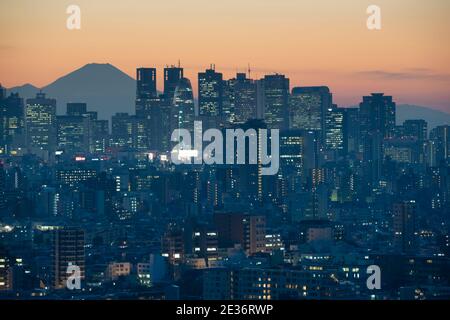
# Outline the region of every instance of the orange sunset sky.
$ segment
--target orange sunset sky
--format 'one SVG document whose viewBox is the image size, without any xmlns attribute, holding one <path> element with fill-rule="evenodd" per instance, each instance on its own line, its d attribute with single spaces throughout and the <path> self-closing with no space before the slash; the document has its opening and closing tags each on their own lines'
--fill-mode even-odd
<svg viewBox="0 0 450 320">
<path fill-rule="evenodd" d="M 87 63 L 111 63 L 134 78 L 136 66 L 158 67 L 160 90 L 162 82 L 162 68 L 168 64 L 177 64 L 179 58 L 196 91 L 198 71 L 203 70 L 211 63 L 228 78 L 237 71 L 244 72 L 250 62 L 253 78 L 276 72 L 286 74 L 291 80 L 291 86 L 328 85 L 334 94 L 335 100 L 341 107 L 358 103 L 363 95 L 376 91 L 393 95 L 396 102 L 422 105 L 450 112 L 450 0 L 313 0 L 123 0 L 0 0 L 0 83 L 7 87 L 29 83 L 41 87 Z M 366 28 L 367 7 L 372 4 L 380 6 L 382 15 L 382 31 L 371 31 Z M 81 30 L 67 30 L 66 25 L 66 7 L 76 3 L 81 9 Z"/>
</svg>

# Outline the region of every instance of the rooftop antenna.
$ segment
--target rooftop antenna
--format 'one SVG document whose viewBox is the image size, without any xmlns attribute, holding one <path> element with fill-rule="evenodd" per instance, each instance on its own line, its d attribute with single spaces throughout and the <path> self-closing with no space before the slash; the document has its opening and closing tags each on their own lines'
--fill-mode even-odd
<svg viewBox="0 0 450 320">
<path fill-rule="evenodd" d="M 248 78 L 251 79 L 251 72 L 250 63 L 248 63 Z"/>
<path fill-rule="evenodd" d="M 179 58 L 178 60 L 178 68 L 182 67 L 181 66 L 181 62 Z"/>
</svg>

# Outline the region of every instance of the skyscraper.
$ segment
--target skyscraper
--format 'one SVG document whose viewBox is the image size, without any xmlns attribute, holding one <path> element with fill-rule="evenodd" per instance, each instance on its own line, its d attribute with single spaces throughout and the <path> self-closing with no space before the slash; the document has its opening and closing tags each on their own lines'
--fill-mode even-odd
<svg viewBox="0 0 450 320">
<path fill-rule="evenodd" d="M 391 96 L 386 96 L 382 93 L 372 93 L 371 96 L 364 96 L 359 108 L 360 136 L 360 148 L 363 152 L 363 164 L 365 177 L 368 181 L 368 186 L 376 186 L 381 176 L 381 171 L 383 159 L 383 145 L 384 139 L 393 137 L 395 132 L 395 123 L 396 105 Z"/>
<path fill-rule="evenodd" d="M 282 75 L 277 74 L 273 75 L 266 75 L 263 80 L 264 86 L 264 119 L 269 129 L 287 129 L 289 120 L 288 110 L 289 90 L 289 79 Z"/>
<path fill-rule="evenodd" d="M 216 72 L 213 65 L 208 69 L 204 72 L 198 73 L 198 88 L 199 92 L 198 96 L 199 102 L 199 115 L 204 116 L 217 117 L 222 115 L 223 99 L 223 77 L 222 73 Z"/>
<path fill-rule="evenodd" d="M 109 144 L 109 120 L 104 120 L 92 119 L 91 122 L 91 134 L 90 145 L 89 149 L 91 153 L 101 153 L 105 152 Z"/>
<path fill-rule="evenodd" d="M 450 125 L 442 125 L 444 126 L 439 126 L 433 129 L 430 133 L 430 140 L 434 142 L 435 150 L 434 149 L 435 157 L 435 162 L 437 166 L 443 162 L 447 164 L 450 160 Z"/>
<path fill-rule="evenodd" d="M 234 91 L 234 109 L 235 121 L 243 123 L 248 120 L 257 118 L 257 100 L 256 83 L 252 80 L 247 78 L 245 73 L 238 73 L 236 77 L 235 82 L 233 87 Z"/>
<path fill-rule="evenodd" d="M 54 149 L 56 141 L 56 136 L 55 132 L 56 128 L 56 100 L 47 98 L 44 93 L 37 93 L 36 98 L 31 99 L 27 99 L 25 117 L 26 117 L 27 139 L 27 147 L 32 150 L 37 150 L 41 149 L 46 151 L 50 151 Z"/>
<path fill-rule="evenodd" d="M 344 114 L 344 110 L 340 109 L 335 106 L 326 110 L 325 119 L 325 147 L 329 150 L 339 151 L 343 150 L 344 146 L 344 135 L 343 130 Z"/>
<path fill-rule="evenodd" d="M 193 130 L 193 126 L 195 117 L 195 109 L 193 93 L 192 88 L 190 81 L 186 78 L 182 78 L 178 83 L 174 92 L 172 120 L 176 122 L 172 126 L 172 130 L 176 128 L 184 128 L 189 130 Z"/>
<path fill-rule="evenodd" d="M 164 68 L 164 96 L 171 101 L 173 100 L 175 91 L 177 86 L 179 82 L 183 77 L 184 71 L 182 70 L 184 69 L 179 66 L 177 67 L 172 65 L 172 66 Z"/>
<path fill-rule="evenodd" d="M 157 96 L 156 81 L 156 68 L 138 68 L 136 72 L 137 85 L 136 96 L 136 116 L 142 116 L 142 112 L 146 109 L 146 104 L 148 100 Z"/>
<path fill-rule="evenodd" d="M 69 115 L 62 116 L 56 116 L 56 123 L 57 131 L 56 129 L 57 139 L 57 147 L 59 150 L 63 150 L 70 153 L 75 152 L 86 152 L 89 150 L 90 130 L 90 119 L 87 115 L 83 116 Z"/>
<path fill-rule="evenodd" d="M 7 98 L 4 90 L 0 85 L 0 152 L 5 153 L 9 153 L 13 149 L 24 146 L 24 136 L 25 132 L 24 109 L 23 100 L 18 93 L 11 93 Z"/>
<path fill-rule="evenodd" d="M 223 96 L 222 115 L 224 119 L 225 123 L 229 123 L 230 124 L 235 122 L 235 92 L 234 87 L 236 83 L 236 79 L 231 79 L 223 81 Z"/>
<path fill-rule="evenodd" d="M 299 87 L 293 88 L 289 106 L 290 124 L 290 128 L 295 129 L 322 131 L 325 125 L 325 119 L 327 111 L 332 107 L 332 95 L 328 87 L 323 86 L 321 87 Z"/>
<path fill-rule="evenodd" d="M 360 104 L 360 109 L 361 135 L 364 136 L 369 133 L 380 133 L 382 138 L 388 138 L 393 136 L 395 129 L 396 105 L 391 96 L 386 96 L 382 93 L 372 93 L 371 96 L 364 96 L 363 100 Z"/>
<path fill-rule="evenodd" d="M 282 170 L 287 171 L 291 171 L 302 174 L 303 168 L 304 139 L 304 130 L 287 130 L 280 133 L 280 163 Z"/>
<path fill-rule="evenodd" d="M 112 139 L 115 147 L 126 149 L 144 150 L 147 149 L 148 141 L 146 126 L 146 119 L 128 114 L 129 113 L 116 113 L 112 118 Z"/>
<path fill-rule="evenodd" d="M 343 108 L 343 123 L 344 145 L 344 149 L 345 153 L 357 153 L 361 151 L 359 147 L 360 147 L 360 141 L 359 143 L 360 138 L 359 129 L 359 108 Z"/>
</svg>

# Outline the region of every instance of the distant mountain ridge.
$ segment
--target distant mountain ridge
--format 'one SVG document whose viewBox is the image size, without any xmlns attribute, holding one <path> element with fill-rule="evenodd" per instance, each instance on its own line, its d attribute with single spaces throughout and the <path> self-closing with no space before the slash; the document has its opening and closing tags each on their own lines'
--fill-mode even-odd
<svg viewBox="0 0 450 320">
<path fill-rule="evenodd" d="M 97 111 L 100 119 L 104 119 L 111 120 L 111 116 L 118 112 L 127 112 L 134 115 L 135 103 L 136 81 L 121 70 L 110 64 L 90 63 L 66 75 L 59 78 L 50 84 L 41 89 L 49 97 L 57 99 L 57 114 L 66 114 L 66 102 L 87 102 L 89 111 Z M 423 119 L 427 121 L 429 129 L 433 128 L 439 125 L 450 124 L 450 113 L 445 112 L 422 106 L 408 105 L 397 105 L 397 124 L 402 124 L 404 120 L 411 119 Z M 11 88 L 7 91 L 12 92 L 18 92 L 20 96 L 26 99 L 34 97 L 40 89 L 30 84 Z"/>
<path fill-rule="evenodd" d="M 59 78 L 41 89 L 48 97 L 57 99 L 57 114 L 65 114 L 66 110 L 66 104 L 69 102 L 83 102 L 87 103 L 89 111 L 97 111 L 100 119 L 106 119 L 110 120 L 112 115 L 118 112 L 123 112 L 134 113 L 136 85 L 135 80 L 117 68 L 110 64 L 90 63 L 66 75 Z M 23 86 L 11 88 L 8 92 L 17 92 L 24 98 L 32 98 L 40 89 L 29 84 Z"/>
<path fill-rule="evenodd" d="M 431 129 L 441 125 L 450 125 L 450 113 L 445 112 L 421 106 L 412 105 L 408 105 L 398 105 L 396 111 L 396 121 L 398 125 L 402 124 L 405 120 L 424 119 L 428 124 L 428 129 Z"/>
</svg>

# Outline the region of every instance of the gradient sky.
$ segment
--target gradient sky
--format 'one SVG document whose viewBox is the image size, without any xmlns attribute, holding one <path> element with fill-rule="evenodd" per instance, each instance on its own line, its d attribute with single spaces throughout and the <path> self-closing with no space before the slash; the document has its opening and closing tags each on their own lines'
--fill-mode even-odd
<svg viewBox="0 0 450 320">
<path fill-rule="evenodd" d="M 261 77 L 266 73 L 285 73 L 291 80 L 291 86 L 328 85 L 334 94 L 335 100 L 340 106 L 354 105 L 370 92 L 385 92 L 392 95 L 397 102 L 423 105 L 450 112 L 450 1 L 445 0 L 242 0 L 113 0 L 0 0 L 0 82 L 7 87 L 30 83 L 39 86 L 44 86 L 61 76 L 90 62 L 110 63 L 134 77 L 136 66 L 150 66 L 159 68 L 159 88 L 162 83 L 162 68 L 168 64 L 177 64 L 179 58 L 186 74 L 196 88 L 198 70 L 204 70 L 211 63 L 228 78 L 237 71 L 244 72 L 250 62 L 253 78 Z M 366 8 L 372 4 L 380 5 L 382 12 L 382 31 L 369 31 L 366 27 Z M 71 4 L 80 5 L 82 18 L 81 30 L 73 31 L 66 29 L 66 7 Z"/>
</svg>

